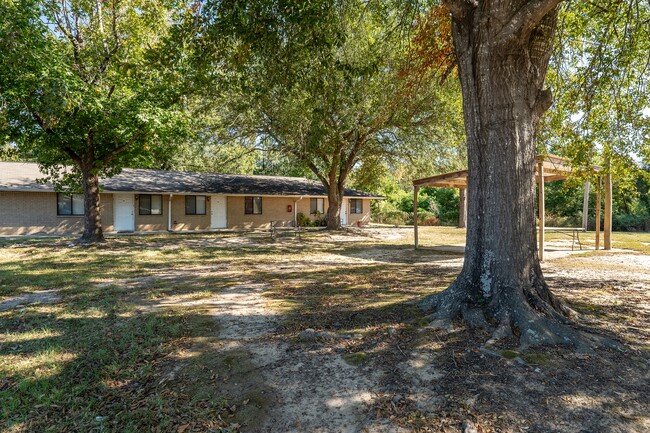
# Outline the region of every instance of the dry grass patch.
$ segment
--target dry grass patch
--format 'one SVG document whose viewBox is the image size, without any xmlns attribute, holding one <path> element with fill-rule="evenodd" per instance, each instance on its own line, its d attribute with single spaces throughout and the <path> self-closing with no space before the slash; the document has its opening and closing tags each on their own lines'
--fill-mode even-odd
<svg viewBox="0 0 650 433">
<path fill-rule="evenodd" d="M 504 355 L 495 357 L 480 350 L 489 335 L 458 324 L 453 333 L 432 330 L 414 304 L 425 295 L 446 288 L 460 269 L 462 255 L 431 250 L 412 251 L 412 229 L 355 229 L 334 235 L 310 231 L 301 238 L 272 239 L 265 233 L 237 236 L 229 234 L 134 236 L 116 238 L 99 247 L 69 247 L 70 239 L 20 240 L 0 243 L 0 301 L 26 293 L 55 289 L 61 300 L 49 305 L 27 305 L 0 313 L 0 427 L 7 431 L 193 431 L 258 429 L 275 403 L 265 381 L 274 371 L 252 364 L 250 353 L 241 347 L 229 347 L 217 338 L 218 325 L 209 305 L 224 289 L 243 282 L 264 283 L 263 297 L 281 316 L 272 339 L 304 362 L 313 353 L 347 360 L 345 366 L 373 384 L 374 404 L 365 419 L 390 421 L 412 431 L 457 431 L 463 419 L 473 419 L 481 431 L 643 431 L 650 427 L 647 395 L 650 337 L 650 284 L 644 264 L 650 235 L 614 234 L 614 246 L 635 248 L 637 254 L 590 253 L 543 264 L 552 289 L 582 315 L 583 324 L 627 343 L 628 353 L 600 351 L 586 357 L 558 347 L 518 353 L 515 341 L 505 341 L 495 349 Z M 463 230 L 440 227 L 423 227 L 420 236 L 426 245 L 454 245 L 464 242 Z M 307 327 L 325 333 L 310 342 L 301 341 L 296 336 Z M 328 381 L 315 371 L 313 378 Z"/>
</svg>

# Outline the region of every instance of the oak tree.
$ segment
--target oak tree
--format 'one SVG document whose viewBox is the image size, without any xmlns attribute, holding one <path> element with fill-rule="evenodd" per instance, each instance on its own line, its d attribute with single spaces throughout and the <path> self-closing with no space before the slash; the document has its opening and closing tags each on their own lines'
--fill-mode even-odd
<svg viewBox="0 0 650 433">
<path fill-rule="evenodd" d="M 233 136 L 246 137 L 265 148 L 291 157 L 295 164 L 308 169 L 326 188 L 328 199 L 327 221 L 329 229 L 339 229 L 341 206 L 345 187 L 353 171 L 389 155 L 401 154 L 405 145 L 416 142 L 408 138 L 433 139 L 432 129 L 452 131 L 446 118 L 456 118 L 457 105 L 446 102 L 459 96 L 458 86 L 452 80 L 441 86 L 439 79 L 442 72 L 423 67 L 416 80 L 410 72 L 412 53 L 416 46 L 413 29 L 418 23 L 419 13 L 402 14 L 393 2 L 373 2 L 351 1 L 341 2 L 319 1 L 298 3 L 283 1 L 246 2 L 232 1 L 207 2 L 202 14 L 206 29 L 201 32 L 207 52 L 226 53 L 213 57 L 215 70 L 224 67 L 234 72 L 226 74 L 229 83 L 218 87 L 228 91 L 214 98 L 217 112 L 223 116 Z"/>
<path fill-rule="evenodd" d="M 84 231 L 80 242 L 98 242 L 103 240 L 100 199 L 100 177 L 113 175 L 126 165 L 146 159 L 152 151 L 171 142 L 184 129 L 185 117 L 181 106 L 183 90 L 177 85 L 184 74 L 182 62 L 166 68 L 160 66 L 181 50 L 166 51 L 162 48 L 170 39 L 170 30 L 183 4 L 175 1 L 118 0 L 100 1 L 62 0 L 18 0 L 0 3 L 0 123 L 4 140 L 14 143 L 30 158 L 38 162 L 41 168 L 58 187 L 73 192 L 84 191 Z"/>
<path fill-rule="evenodd" d="M 515 334 L 523 347 L 547 344 L 566 344 L 583 347 L 604 342 L 602 338 L 578 332 L 569 322 L 572 312 L 549 289 L 544 279 L 538 258 L 534 220 L 536 134 L 542 116 L 553 103 L 551 91 L 544 86 L 556 34 L 561 0 L 523 0 L 490 2 L 479 0 L 448 0 L 443 2 L 451 13 L 453 38 L 463 96 L 463 107 L 468 150 L 468 210 L 467 239 L 463 269 L 452 285 L 443 292 L 428 297 L 421 304 L 422 308 L 435 311 L 431 317 L 438 326 L 449 326 L 453 318 L 460 315 L 472 325 L 493 329 L 496 339 Z M 647 4 L 636 3 L 647 11 Z"/>
</svg>

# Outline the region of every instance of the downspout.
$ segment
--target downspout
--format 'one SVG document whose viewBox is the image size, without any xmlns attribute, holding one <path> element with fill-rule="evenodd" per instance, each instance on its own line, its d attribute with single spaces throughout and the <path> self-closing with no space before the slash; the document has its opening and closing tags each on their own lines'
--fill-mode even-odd
<svg viewBox="0 0 650 433">
<path fill-rule="evenodd" d="M 169 232 L 173 231 L 172 228 L 172 200 L 173 194 L 170 193 L 169 195 L 168 204 L 168 230 Z"/>
</svg>

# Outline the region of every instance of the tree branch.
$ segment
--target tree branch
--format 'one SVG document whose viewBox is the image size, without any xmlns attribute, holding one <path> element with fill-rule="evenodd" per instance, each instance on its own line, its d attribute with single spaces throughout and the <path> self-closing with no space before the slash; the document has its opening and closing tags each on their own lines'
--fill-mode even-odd
<svg viewBox="0 0 650 433">
<path fill-rule="evenodd" d="M 117 147 L 112 151 L 103 157 L 102 156 L 101 160 L 105 165 L 109 163 L 115 159 L 120 153 L 131 145 L 142 135 L 143 131 L 141 128 L 140 130 L 136 131 L 132 137 L 125 143 Z"/>
<path fill-rule="evenodd" d="M 453 18 L 457 20 L 463 19 L 471 11 L 478 6 L 478 0 L 443 0 L 444 6 L 448 8 Z"/>
<path fill-rule="evenodd" d="M 557 7 L 562 0 L 529 0 L 526 4 L 515 13 L 510 20 L 499 32 L 496 37 L 501 45 L 510 45 L 519 41 L 525 41 L 532 31 L 542 20 L 547 14 Z"/>
<path fill-rule="evenodd" d="M 61 148 L 78 166 L 82 166 L 82 161 L 81 157 L 68 146 L 62 146 Z"/>
<path fill-rule="evenodd" d="M 119 5 L 119 1 L 113 1 L 112 6 L 112 14 L 111 27 L 113 40 L 112 43 L 113 47 L 109 48 L 107 43 L 104 38 L 104 35 L 101 12 L 101 2 L 97 0 L 98 18 L 101 30 L 102 42 L 104 50 L 104 55 L 98 69 L 96 74 L 91 81 L 91 84 L 95 84 L 98 80 L 107 70 L 113 57 L 119 49 L 121 45 L 121 40 L 118 31 L 117 24 Z"/>
<path fill-rule="evenodd" d="M 306 158 L 300 158 L 303 159 L 310 170 L 316 175 L 326 188 L 327 189 L 329 189 L 329 185 L 330 185 L 327 179 L 321 174 L 316 166 L 313 162 L 313 161 L 305 159 Z"/>
</svg>

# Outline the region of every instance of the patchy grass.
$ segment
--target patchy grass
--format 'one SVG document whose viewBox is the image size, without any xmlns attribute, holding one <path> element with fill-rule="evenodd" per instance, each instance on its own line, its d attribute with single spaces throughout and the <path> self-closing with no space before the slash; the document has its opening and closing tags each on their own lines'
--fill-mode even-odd
<svg viewBox="0 0 650 433">
<path fill-rule="evenodd" d="M 220 429 L 257 431 L 271 407 L 273 393 L 245 350 L 228 348 L 218 338 L 217 321 L 200 302 L 208 302 L 224 288 L 245 281 L 264 282 L 268 287 L 263 294 L 269 305 L 283 315 L 276 336 L 298 351 L 294 337 L 306 327 L 350 337 L 318 340 L 314 345 L 326 345 L 352 366 L 386 373 L 382 383 L 406 398 L 397 403 L 381 390 L 376 411 L 414 431 L 441 431 L 473 416 L 486 432 L 518 426 L 545 431 L 544 416 L 562 420 L 561 410 L 576 415 L 567 402 L 592 405 L 579 413 L 601 413 L 624 425 L 625 420 L 640 420 L 639 410 L 619 415 L 625 404 L 639 401 L 639 371 L 646 369 L 650 334 L 648 330 L 647 285 L 616 277 L 623 268 L 631 278 L 642 273 L 642 266 L 628 261 L 629 255 L 597 252 L 544 263 L 553 290 L 586 318 L 587 324 L 626 342 L 634 355 L 603 354 L 588 367 L 569 352 L 553 349 L 519 353 L 511 341 L 498 348 L 504 358 L 520 357 L 543 372 L 485 355 L 477 349 L 489 336 L 462 328 L 448 334 L 426 328 L 428 322 L 414 304 L 425 295 L 445 289 L 456 276 L 462 256 L 453 252 L 413 251 L 411 229 L 386 230 L 386 236 L 361 229 L 342 233 L 306 232 L 301 239 L 289 237 L 272 240 L 266 233 L 134 236 L 117 237 L 98 247 L 70 247 L 70 239 L 54 238 L 0 240 L 0 301 L 22 294 L 55 289 L 62 301 L 46 305 L 33 304 L 0 313 L 0 429 L 8 431 L 216 431 Z M 423 386 L 445 398 L 435 410 L 418 408 L 410 397 L 410 381 L 397 370 L 413 352 L 428 353 L 445 380 L 427 378 Z M 464 243 L 465 230 L 443 227 L 421 227 L 420 238 L 423 245 L 455 245 Z M 614 233 L 614 247 L 650 254 L 650 234 Z M 558 408 L 531 415 L 525 411 L 546 405 L 549 400 Z M 562 235 L 548 233 L 548 240 L 563 240 Z M 585 234 L 585 246 L 592 234 Z"/>
<path fill-rule="evenodd" d="M 551 363 L 553 358 L 547 353 L 526 353 L 523 358 L 527 363 L 532 364 L 543 365 L 547 365 Z"/>
<path fill-rule="evenodd" d="M 612 244 L 613 248 L 627 249 L 645 254 L 650 254 L 650 233 L 620 232 L 616 232 L 612 234 Z"/>
<path fill-rule="evenodd" d="M 349 364 L 353 366 L 358 366 L 362 364 L 367 361 L 368 357 L 368 354 L 364 352 L 356 352 L 352 353 L 347 353 L 343 355 L 343 359 Z"/>
<path fill-rule="evenodd" d="M 141 431 L 154 429 L 169 430 L 188 422 L 202 428 L 224 427 L 242 421 L 224 396 L 222 384 L 208 379 L 222 367 L 200 353 L 187 361 L 188 378 L 178 389 L 158 385 L 169 368 L 168 362 L 186 349 L 197 347 L 197 341 L 215 338 L 217 331 L 215 318 L 199 307 L 189 307 L 152 310 L 145 307 L 155 301 L 196 300 L 209 298 L 231 282 L 230 278 L 201 273 L 205 266 L 227 265 L 241 253 L 233 248 L 221 248 L 216 258 L 213 249 L 179 246 L 175 241 L 189 242 L 206 239 L 202 237 L 175 238 L 170 236 L 118 238 L 98 247 L 69 247 L 68 239 L 45 239 L 4 242 L 0 254 L 0 299 L 45 289 L 56 289 L 62 300 L 52 305 L 30 305 L 0 313 L 0 424 L 3 428 L 31 431 Z M 247 257 L 255 256 L 260 251 L 252 251 Z M 208 350 L 204 343 L 198 350 Z"/>
<path fill-rule="evenodd" d="M 507 359 L 514 359 L 521 355 L 520 354 L 520 353 L 514 350 L 508 349 L 503 349 L 499 351 L 500 355 Z"/>
<path fill-rule="evenodd" d="M 421 246 L 450 245 L 465 244 L 465 230 L 451 227 L 444 227 L 440 226 L 434 227 L 423 226 L 419 228 L 419 241 Z M 638 232 L 612 232 L 612 247 L 618 249 L 625 249 L 645 254 L 650 254 L 650 233 Z M 571 245 L 571 236 L 561 233 L 550 231 L 546 231 L 545 236 L 546 242 L 560 242 L 566 244 L 569 249 Z M 584 249 L 593 249 L 595 245 L 595 231 L 589 231 L 578 235 Z M 413 240 L 412 229 L 405 228 L 406 236 L 405 241 L 412 244 Z M 604 243 L 604 233 L 601 232 L 600 247 L 602 250 Z M 579 246 L 576 240 L 575 248 L 578 250 Z"/>
</svg>

